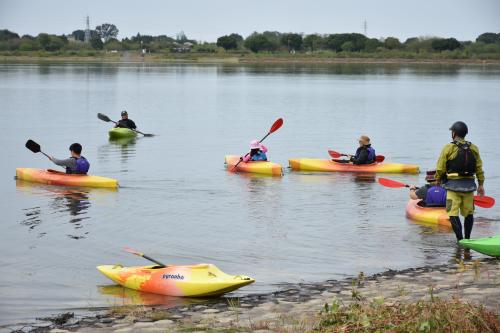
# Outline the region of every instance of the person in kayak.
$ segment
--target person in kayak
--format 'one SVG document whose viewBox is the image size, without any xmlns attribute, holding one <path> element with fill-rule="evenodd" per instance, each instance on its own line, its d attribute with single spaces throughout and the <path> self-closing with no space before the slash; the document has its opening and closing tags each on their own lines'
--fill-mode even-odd
<svg viewBox="0 0 500 333">
<path fill-rule="evenodd" d="M 85 157 L 81 156 L 82 146 L 78 143 L 73 143 L 69 148 L 71 154 L 70 158 L 60 160 L 52 156 L 49 157 L 51 161 L 57 165 L 62 166 L 66 168 L 66 174 L 87 174 L 90 167 L 90 164 Z"/>
<path fill-rule="evenodd" d="M 267 156 L 266 154 L 268 150 L 267 147 L 266 147 L 257 140 L 252 140 L 250 144 L 250 153 L 241 158 L 243 162 L 254 161 L 267 161 Z"/>
<path fill-rule="evenodd" d="M 446 203 L 446 190 L 441 186 L 436 184 L 435 174 L 437 170 L 429 170 L 426 174 L 426 178 L 427 184 L 417 189 L 415 185 L 410 185 L 410 198 L 414 200 L 421 199 L 421 200 L 418 204 L 425 207 L 445 207 Z"/>
<path fill-rule="evenodd" d="M 463 239 L 461 222 L 459 216 L 459 212 L 464 218 L 464 232 L 466 240 L 470 238 L 474 220 L 473 216 L 474 208 L 474 191 L 477 191 L 478 195 L 484 196 L 485 192 L 483 184 L 485 179 L 482 167 L 482 162 L 478 147 L 470 142 L 465 141 L 465 137 L 468 133 L 468 126 L 463 122 L 457 120 L 450 128 L 451 134 L 453 141 L 444 146 L 438 159 L 435 178 L 438 184 L 443 184 L 442 186 L 447 190 L 446 203 L 446 210 L 458 241 Z M 475 178 L 477 178 L 478 185 L 476 185 Z"/>
<path fill-rule="evenodd" d="M 375 162 L 376 154 L 375 149 L 371 147 L 370 139 L 367 135 L 363 135 L 358 139 L 359 147 L 356 151 L 355 155 L 347 155 L 348 161 L 356 165 L 371 164 Z"/>
<path fill-rule="evenodd" d="M 125 110 L 121 112 L 121 118 L 117 123 L 115 127 L 120 127 L 124 128 L 135 129 L 137 128 L 135 122 L 128 118 L 128 114 L 126 110 Z"/>
</svg>

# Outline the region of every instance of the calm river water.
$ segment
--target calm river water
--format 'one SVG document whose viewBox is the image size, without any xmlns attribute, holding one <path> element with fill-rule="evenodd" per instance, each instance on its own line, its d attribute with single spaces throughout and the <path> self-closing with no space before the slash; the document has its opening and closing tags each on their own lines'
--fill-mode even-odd
<svg viewBox="0 0 500 333">
<path fill-rule="evenodd" d="M 0 128 L 1 132 L 0 197 L 0 326 L 70 309 L 138 302 L 158 302 L 147 295 L 131 292 L 124 295 L 94 268 L 100 264 L 121 263 L 129 266 L 148 263 L 121 250 L 125 246 L 132 246 L 169 263 L 214 263 L 227 273 L 252 275 L 258 281 L 238 293 L 254 293 L 276 290 L 281 282 L 318 281 L 357 274 L 443 263 L 456 257 L 455 235 L 445 230 L 436 230 L 405 219 L 406 190 L 382 188 L 371 177 L 356 177 L 351 174 L 311 174 L 286 171 L 283 178 L 257 177 L 225 172 L 224 155 L 246 153 L 250 140 L 262 138 L 276 118 L 284 117 L 285 125 L 266 140 L 270 159 L 286 166 L 289 157 L 328 157 L 327 148 L 351 153 L 360 134 L 369 134 L 377 151 L 391 161 L 419 164 L 423 170 L 432 167 L 443 145 L 450 141 L 449 125 L 456 120 L 465 120 L 471 129 L 469 139 L 480 147 L 484 161 L 487 194 L 500 198 L 500 68 L 475 66 L 374 66 L 352 65 L 316 66 L 271 66 L 118 64 L 0 64 Z M 23 145 L 29 137 L 40 143 L 43 151 L 61 158 L 67 156 L 69 144 L 80 141 L 91 164 L 91 174 L 118 178 L 122 187 L 118 191 L 78 190 L 15 182 L 15 167 L 55 167 L 43 155 L 30 153 Z M 154 138 L 141 138 L 127 144 L 108 142 L 107 131 L 111 126 L 97 119 L 98 111 L 116 119 L 124 108 L 142 131 L 157 134 Z M 500 205 L 490 209 L 478 209 L 473 236 L 486 236 L 500 233 Z M 397 180 L 422 184 L 423 174 L 391 176 Z M 180 300 L 164 298 L 161 302 L 176 304 Z"/>
</svg>

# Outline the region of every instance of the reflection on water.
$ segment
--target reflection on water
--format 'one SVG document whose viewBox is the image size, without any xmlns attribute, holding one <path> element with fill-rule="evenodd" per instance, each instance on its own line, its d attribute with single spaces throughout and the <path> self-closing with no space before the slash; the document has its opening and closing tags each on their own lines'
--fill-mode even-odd
<svg viewBox="0 0 500 333">
<path fill-rule="evenodd" d="M 119 160 L 121 164 L 123 172 L 127 172 L 128 168 L 127 164 L 131 158 L 133 158 L 136 154 L 136 144 L 139 139 L 136 137 L 130 138 L 109 139 L 108 144 L 103 145 L 98 148 L 98 157 L 99 161 L 106 162 L 111 162 L 115 160 Z"/>
<path fill-rule="evenodd" d="M 72 234 L 66 235 L 70 238 L 75 239 L 84 239 L 89 232 L 80 230 L 84 228 L 84 221 L 90 217 L 86 216 L 91 205 L 90 196 L 91 189 L 83 188 L 74 188 L 58 186 L 53 186 L 24 181 L 22 180 L 16 180 L 16 187 L 28 195 L 36 195 L 49 199 L 47 207 L 37 206 L 23 209 L 24 217 L 20 223 L 25 226 L 29 227 L 30 231 L 41 225 L 44 215 L 55 215 L 59 218 L 69 213 L 69 219 L 67 220 L 74 230 Z M 117 191 L 114 189 L 100 189 L 96 191 L 112 192 Z M 46 235 L 46 232 L 40 232 L 39 237 Z"/>
<path fill-rule="evenodd" d="M 107 301 L 110 305 L 161 305 L 164 307 L 168 308 L 197 303 L 203 303 L 207 301 L 207 299 L 199 298 L 175 297 L 143 292 L 123 287 L 119 285 L 107 285 L 105 286 L 99 286 L 98 290 L 100 294 L 106 297 Z"/>
</svg>

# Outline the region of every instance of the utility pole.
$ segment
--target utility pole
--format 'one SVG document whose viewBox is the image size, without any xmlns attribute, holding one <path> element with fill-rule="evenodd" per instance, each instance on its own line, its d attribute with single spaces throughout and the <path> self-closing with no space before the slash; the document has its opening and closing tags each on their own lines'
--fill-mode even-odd
<svg viewBox="0 0 500 333">
<path fill-rule="evenodd" d="M 86 19 L 86 27 L 85 31 L 84 40 L 85 43 L 89 43 L 91 38 L 90 32 L 89 21 L 89 17 L 87 14 Z"/>
</svg>

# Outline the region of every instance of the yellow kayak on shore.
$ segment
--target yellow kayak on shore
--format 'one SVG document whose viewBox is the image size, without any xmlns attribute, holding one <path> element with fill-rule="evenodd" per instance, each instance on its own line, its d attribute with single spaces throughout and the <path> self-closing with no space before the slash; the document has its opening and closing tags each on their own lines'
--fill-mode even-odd
<svg viewBox="0 0 500 333">
<path fill-rule="evenodd" d="M 125 287 L 136 290 L 170 296 L 200 297 L 215 296 L 230 292 L 252 283 L 256 281 L 254 279 L 243 275 L 230 275 L 223 272 L 213 264 L 199 264 L 198 265 L 180 266 L 174 265 L 165 267 L 159 266 L 145 266 L 125 267 L 121 265 L 102 265 L 96 267 L 100 272 L 115 282 Z"/>
</svg>

